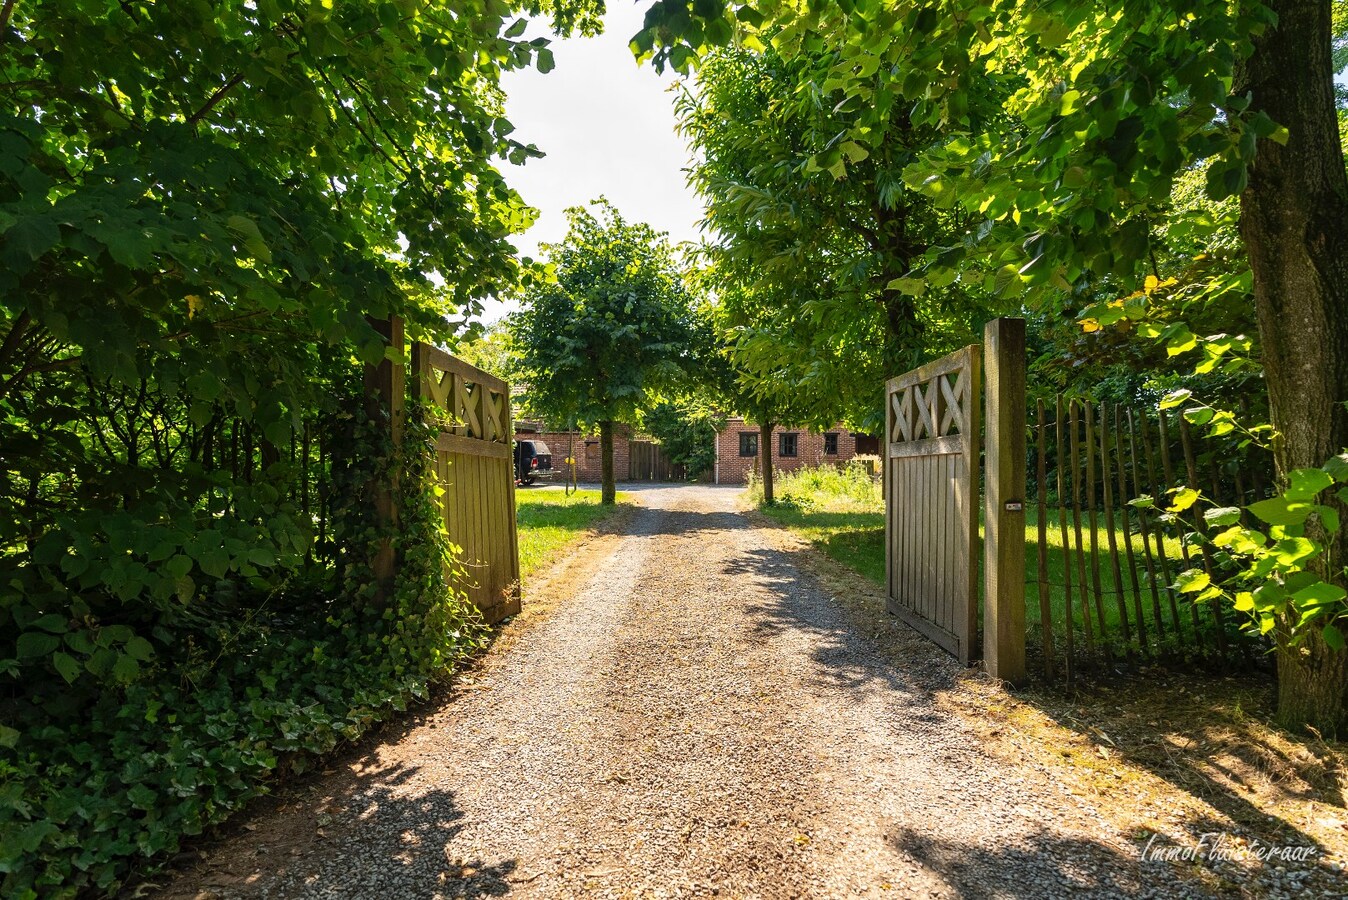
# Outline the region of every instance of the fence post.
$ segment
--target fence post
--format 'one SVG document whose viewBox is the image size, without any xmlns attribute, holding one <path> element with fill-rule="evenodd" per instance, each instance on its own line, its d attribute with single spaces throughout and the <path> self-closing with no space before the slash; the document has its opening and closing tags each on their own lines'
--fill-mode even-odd
<svg viewBox="0 0 1348 900">
<path fill-rule="evenodd" d="M 1025 567 L 1026 421 L 1026 335 L 1024 319 L 998 318 L 986 324 L 984 342 L 986 434 L 985 455 L 986 474 L 984 656 L 987 674 L 1013 685 L 1026 681 Z"/>
<path fill-rule="evenodd" d="M 377 364 L 364 366 L 364 385 L 367 413 L 372 421 L 388 430 L 394 454 L 394 461 L 385 479 L 376 475 L 372 490 L 376 519 L 382 531 L 396 530 L 398 522 L 396 495 L 399 478 L 398 454 L 401 449 L 404 417 L 406 365 L 386 359 Z M 382 538 L 372 563 L 376 586 L 376 602 L 382 604 L 392 595 L 397 568 L 396 553 L 390 538 Z M 370 319 L 370 324 L 383 336 L 390 346 L 400 352 L 404 350 L 404 325 L 399 316 L 381 320 Z"/>
</svg>

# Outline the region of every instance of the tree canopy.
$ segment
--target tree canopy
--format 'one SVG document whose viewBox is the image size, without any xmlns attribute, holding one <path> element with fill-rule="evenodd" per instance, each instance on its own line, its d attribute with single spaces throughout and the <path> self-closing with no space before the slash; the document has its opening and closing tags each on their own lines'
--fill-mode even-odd
<svg viewBox="0 0 1348 900">
<path fill-rule="evenodd" d="M 876 385 L 886 376 L 966 343 L 986 315 L 980 302 L 954 281 L 929 291 L 906 277 L 930 247 L 952 243 L 962 228 L 959 214 L 944 212 L 903 184 L 902 173 L 917 148 L 934 139 L 896 110 L 885 120 L 883 138 L 867 149 L 853 141 L 838 142 L 850 119 L 829 80 L 835 56 L 824 52 L 787 57 L 770 50 L 727 49 L 711 53 L 698 68 L 695 88 L 684 91 L 677 105 L 681 129 L 696 152 L 690 177 L 706 204 L 708 281 L 725 307 L 738 363 L 757 391 L 777 394 L 777 404 L 805 422 L 827 427 L 844 418 L 873 428 L 882 418 Z"/>
</svg>

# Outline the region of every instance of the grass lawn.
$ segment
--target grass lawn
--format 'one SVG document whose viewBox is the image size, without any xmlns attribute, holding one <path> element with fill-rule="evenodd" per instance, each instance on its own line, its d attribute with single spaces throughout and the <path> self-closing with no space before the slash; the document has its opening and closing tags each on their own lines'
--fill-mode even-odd
<svg viewBox="0 0 1348 900">
<path fill-rule="evenodd" d="M 879 485 L 866 484 L 864 473 L 817 474 L 809 471 L 779 477 L 777 497 L 785 502 L 759 508 L 764 514 L 801 535 L 819 550 L 877 584 L 885 583 L 883 504 Z M 1056 635 L 1061 642 L 1066 599 L 1063 552 L 1063 532 L 1058 529 L 1056 508 L 1050 507 L 1046 539 L 1050 607 Z M 1038 510 L 1034 505 L 1027 510 L 1026 545 L 1026 617 L 1030 643 L 1038 643 L 1041 622 L 1038 581 Z M 1117 595 L 1103 513 L 1099 513 L 1098 532 L 1101 599 L 1107 631 L 1121 637 Z M 1151 642 L 1155 636 L 1153 600 L 1146 576 L 1141 536 L 1134 533 L 1132 540 L 1146 627 Z M 1067 533 L 1072 551 L 1071 572 L 1074 629 L 1078 646 L 1083 640 L 1080 585 L 1072 518 L 1069 510 Z M 1135 604 L 1124 551 L 1126 537 L 1121 528 L 1121 516 L 1116 514 L 1115 538 L 1120 551 L 1122 580 L 1129 622 L 1133 623 Z M 1084 511 L 1082 515 L 1083 542 L 1092 624 L 1098 630 L 1093 584 L 1089 521 Z M 1178 540 L 1169 536 L 1164 543 L 1172 580 L 1184 568 Z M 1169 598 L 1163 587 L 1157 562 L 1158 594 L 1166 636 L 1173 635 L 1173 621 Z M 1192 618 L 1188 604 L 1182 597 L 1177 600 L 1182 632 L 1191 641 Z M 1212 612 L 1201 610 L 1205 640 L 1210 638 Z M 761 500 L 754 486 L 750 487 L 751 498 Z"/>
<path fill-rule="evenodd" d="M 600 491 L 585 489 L 565 497 L 563 490 L 516 489 L 517 522 L 521 576 L 526 579 L 533 573 L 556 558 L 567 546 L 579 540 L 587 530 L 622 507 L 625 495 L 618 492 L 619 507 L 604 507 L 600 505 Z"/>
</svg>

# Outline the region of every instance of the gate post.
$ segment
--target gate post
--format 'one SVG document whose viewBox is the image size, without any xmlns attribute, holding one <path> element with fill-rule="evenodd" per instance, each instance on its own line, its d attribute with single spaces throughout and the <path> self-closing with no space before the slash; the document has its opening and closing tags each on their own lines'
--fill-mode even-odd
<svg viewBox="0 0 1348 900">
<path fill-rule="evenodd" d="M 1024 319 L 999 318 L 987 323 L 985 330 L 986 430 L 985 461 L 986 469 L 984 654 L 988 675 L 1014 685 L 1026 681 L 1025 567 L 1026 421 L 1026 332 Z"/>
</svg>

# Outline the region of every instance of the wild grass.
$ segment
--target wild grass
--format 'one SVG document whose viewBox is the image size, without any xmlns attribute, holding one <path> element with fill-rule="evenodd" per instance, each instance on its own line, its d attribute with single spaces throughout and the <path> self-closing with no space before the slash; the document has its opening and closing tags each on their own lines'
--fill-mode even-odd
<svg viewBox="0 0 1348 900">
<path fill-rule="evenodd" d="M 563 491 L 525 488 L 516 490 L 516 507 L 521 575 L 525 579 L 556 558 L 598 523 L 624 506 L 626 494 L 618 493 L 618 506 L 606 507 L 600 505 L 600 492 L 596 490 L 581 490 L 566 497 Z"/>
</svg>

